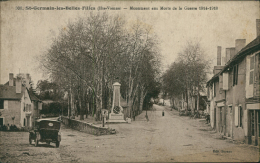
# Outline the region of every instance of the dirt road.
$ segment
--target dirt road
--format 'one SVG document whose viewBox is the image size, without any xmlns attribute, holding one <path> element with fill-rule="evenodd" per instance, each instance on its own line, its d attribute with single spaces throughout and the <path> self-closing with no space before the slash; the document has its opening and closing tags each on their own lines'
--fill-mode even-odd
<svg viewBox="0 0 260 163">
<path fill-rule="evenodd" d="M 29 145 L 28 137 L 30 133 L 22 132 L 0 132 L 1 139 L 0 150 L 0 161 L 3 162 L 148 162 L 175 162 L 198 161 L 202 162 L 213 161 L 249 162 L 258 161 L 258 155 L 259 149 L 253 146 L 249 146 L 244 144 L 236 144 L 226 140 L 222 140 L 220 136 L 210 129 L 210 127 L 197 119 L 191 119 L 187 117 L 180 117 L 177 111 L 171 111 L 162 106 L 153 105 L 156 111 L 148 111 L 149 122 L 145 118 L 145 110 L 141 115 L 137 116 L 135 121 L 130 124 L 111 124 L 106 126 L 116 129 L 117 133 L 113 135 L 96 136 L 69 129 L 64 126 L 61 127 L 62 139 L 60 148 L 55 148 L 55 144 L 48 145 L 43 143 L 36 147 Z M 162 116 L 162 110 L 165 110 L 165 116 Z"/>
</svg>

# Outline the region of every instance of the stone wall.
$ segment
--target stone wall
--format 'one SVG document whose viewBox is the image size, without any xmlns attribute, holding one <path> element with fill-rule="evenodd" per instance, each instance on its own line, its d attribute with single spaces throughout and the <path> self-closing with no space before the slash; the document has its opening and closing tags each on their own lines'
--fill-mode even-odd
<svg viewBox="0 0 260 163">
<path fill-rule="evenodd" d="M 112 129 L 107 127 L 102 127 L 94 125 L 90 123 L 88 123 L 73 119 L 69 119 L 68 117 L 62 117 L 62 122 L 67 126 L 71 128 L 79 131 L 88 133 L 89 134 L 98 135 L 96 136 L 103 135 L 114 134 L 115 132 L 116 131 Z"/>
</svg>

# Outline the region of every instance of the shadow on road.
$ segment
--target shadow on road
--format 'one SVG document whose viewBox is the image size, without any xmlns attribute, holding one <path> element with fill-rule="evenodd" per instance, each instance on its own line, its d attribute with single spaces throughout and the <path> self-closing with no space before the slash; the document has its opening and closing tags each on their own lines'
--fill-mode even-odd
<svg viewBox="0 0 260 163">
<path fill-rule="evenodd" d="M 45 144 L 38 144 L 36 148 L 40 147 L 51 148 L 56 148 L 55 143 L 54 145 L 50 144 L 51 145 Z M 34 146 L 36 145 L 32 144 L 29 146 L 33 146 L 36 147 Z"/>
</svg>

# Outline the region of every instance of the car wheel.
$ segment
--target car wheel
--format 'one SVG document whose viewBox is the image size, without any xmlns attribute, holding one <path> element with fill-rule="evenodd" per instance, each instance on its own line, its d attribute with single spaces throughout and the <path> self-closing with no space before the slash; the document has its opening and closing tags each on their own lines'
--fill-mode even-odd
<svg viewBox="0 0 260 163">
<path fill-rule="evenodd" d="M 60 144 L 60 142 L 58 140 L 56 143 L 56 148 L 58 148 Z"/>
<path fill-rule="evenodd" d="M 38 141 L 36 137 L 35 139 L 35 147 L 39 146 L 38 145 Z"/>
</svg>

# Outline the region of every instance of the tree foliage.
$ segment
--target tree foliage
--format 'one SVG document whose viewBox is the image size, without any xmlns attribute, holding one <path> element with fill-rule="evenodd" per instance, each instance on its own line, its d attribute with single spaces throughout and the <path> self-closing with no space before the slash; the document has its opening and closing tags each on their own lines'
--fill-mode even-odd
<svg viewBox="0 0 260 163">
<path fill-rule="evenodd" d="M 63 89 L 60 89 L 58 85 L 57 84 L 53 82 L 49 82 L 48 80 L 39 80 L 37 84 L 36 89 L 40 90 L 39 91 L 39 93 L 38 97 L 42 100 L 48 100 L 59 101 L 63 101 L 64 93 Z"/>
<path fill-rule="evenodd" d="M 41 56 L 41 65 L 43 69 L 58 86 L 69 93 L 69 102 L 72 110 L 75 110 L 75 102 L 79 108 L 82 116 L 89 103 L 91 112 L 97 114 L 97 118 L 100 118 L 99 114 L 101 109 L 110 109 L 112 105 L 112 86 L 117 77 L 122 86 L 121 87 L 122 96 L 127 100 L 129 105 L 133 105 L 134 101 L 138 101 L 142 105 L 143 100 L 147 93 L 153 89 L 158 77 L 160 60 L 156 38 L 151 31 L 152 28 L 144 25 L 138 21 L 131 26 L 127 25 L 123 17 L 118 16 L 111 16 L 106 13 L 102 13 L 95 14 L 91 13 L 89 16 L 79 18 L 74 22 L 70 22 L 66 28 L 61 29 L 58 37 L 54 39 L 48 51 Z"/>
<path fill-rule="evenodd" d="M 168 93 L 172 98 L 175 97 L 183 95 L 184 96 L 187 103 L 188 103 L 188 98 L 195 95 L 199 96 L 199 91 L 203 91 L 207 80 L 207 69 L 208 71 L 210 65 L 210 61 L 207 57 L 204 51 L 199 42 L 196 42 L 188 41 L 186 45 L 183 49 L 178 55 L 178 58 L 176 62 L 172 63 L 168 70 L 163 74 L 163 87 L 164 91 Z"/>
</svg>

